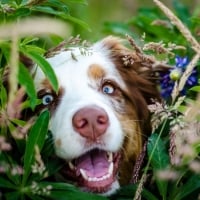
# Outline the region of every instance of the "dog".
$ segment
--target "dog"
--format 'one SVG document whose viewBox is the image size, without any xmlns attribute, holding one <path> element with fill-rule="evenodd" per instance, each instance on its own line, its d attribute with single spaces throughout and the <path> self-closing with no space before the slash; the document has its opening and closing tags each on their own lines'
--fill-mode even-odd
<svg viewBox="0 0 200 200">
<path fill-rule="evenodd" d="M 109 195 L 114 193 L 121 185 L 128 184 L 131 179 L 134 165 L 139 154 L 141 153 L 144 141 L 151 132 L 150 117 L 148 109 L 148 105 L 152 99 L 159 99 L 159 91 L 157 90 L 155 78 L 156 73 L 160 69 L 155 67 L 156 63 L 152 59 L 145 57 L 139 52 L 126 47 L 120 39 L 109 36 L 83 50 L 78 47 L 67 48 L 61 51 L 56 52 L 51 56 L 47 56 L 46 60 L 50 63 L 59 83 L 59 92 L 55 92 L 42 70 L 36 65 L 31 69 L 34 76 L 34 81 L 38 96 L 41 101 L 40 110 L 49 109 L 51 116 L 49 129 L 52 133 L 56 155 L 66 163 L 62 170 L 62 174 L 67 177 L 83 190 L 104 195 Z"/>
</svg>

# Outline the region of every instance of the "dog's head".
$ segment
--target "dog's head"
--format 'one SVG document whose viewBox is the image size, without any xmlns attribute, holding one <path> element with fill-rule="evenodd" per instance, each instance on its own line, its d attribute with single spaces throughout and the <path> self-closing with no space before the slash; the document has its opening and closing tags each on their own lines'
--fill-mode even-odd
<svg viewBox="0 0 200 200">
<path fill-rule="evenodd" d="M 49 128 L 53 135 L 55 148 L 57 156 L 63 159 L 66 164 L 62 170 L 63 174 L 71 178 L 80 187 L 87 191 L 98 193 L 109 194 L 113 192 L 122 184 L 128 183 L 131 177 L 132 172 L 135 160 L 141 151 L 144 137 L 151 132 L 149 120 L 149 114 L 147 106 L 151 98 L 158 98 L 158 93 L 154 82 L 153 61 L 144 58 L 135 52 L 129 50 L 122 45 L 118 39 L 112 37 L 108 37 L 92 46 L 83 53 L 80 48 L 73 48 L 60 52 L 47 60 L 51 65 L 57 77 L 59 84 L 59 92 L 55 94 L 49 82 L 39 67 L 35 66 L 33 70 L 34 74 L 34 79 L 39 98 L 43 99 L 41 108 L 48 108 L 51 112 L 51 118 Z"/>
</svg>

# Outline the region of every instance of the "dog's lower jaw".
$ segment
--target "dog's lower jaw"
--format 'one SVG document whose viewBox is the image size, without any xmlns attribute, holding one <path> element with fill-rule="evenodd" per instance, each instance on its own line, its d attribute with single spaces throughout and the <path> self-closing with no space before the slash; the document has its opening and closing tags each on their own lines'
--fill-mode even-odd
<svg viewBox="0 0 200 200">
<path fill-rule="evenodd" d="M 100 194 L 103 196 L 109 196 L 115 193 L 120 187 L 119 182 L 116 180 L 117 181 L 113 182 L 110 188 L 107 192 Z"/>
<path fill-rule="evenodd" d="M 96 194 L 103 196 L 110 196 L 114 194 L 115 192 L 116 194 L 116 192 L 120 187 L 119 181 L 117 180 L 115 180 L 111 185 L 109 189 L 110 190 L 105 191 L 107 192 L 98 193 Z M 79 188 L 83 191 L 89 192 L 88 191 L 87 189 L 82 187 L 83 188 Z"/>
</svg>

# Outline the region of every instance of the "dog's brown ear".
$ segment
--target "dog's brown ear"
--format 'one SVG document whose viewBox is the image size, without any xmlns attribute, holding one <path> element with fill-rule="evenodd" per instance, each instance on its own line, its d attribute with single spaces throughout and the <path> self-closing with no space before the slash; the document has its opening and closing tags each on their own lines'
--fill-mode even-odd
<svg viewBox="0 0 200 200">
<path fill-rule="evenodd" d="M 139 120 L 144 121 L 149 117 L 149 112 L 147 106 L 151 103 L 152 99 L 160 100 L 160 94 L 158 88 L 158 75 L 160 71 L 167 70 L 167 67 L 159 63 L 153 58 L 144 54 L 135 44 L 131 44 L 133 49 L 128 48 L 123 45 L 121 40 L 117 38 L 111 36 L 106 38 L 102 41 L 105 48 L 111 51 L 110 56 L 113 61 L 126 84 L 128 91 L 128 96 L 133 103 L 138 114 Z M 129 41 L 132 42 L 134 41 Z"/>
</svg>

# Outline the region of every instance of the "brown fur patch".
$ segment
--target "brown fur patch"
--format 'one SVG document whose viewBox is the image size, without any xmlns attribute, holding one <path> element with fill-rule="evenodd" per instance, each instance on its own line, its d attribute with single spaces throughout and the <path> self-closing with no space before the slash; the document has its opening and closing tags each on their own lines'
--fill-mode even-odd
<svg viewBox="0 0 200 200">
<path fill-rule="evenodd" d="M 53 91 L 53 89 L 48 79 L 44 79 L 41 84 L 43 89 L 44 87 L 47 92 L 49 89 L 49 91 Z"/>
<path fill-rule="evenodd" d="M 150 128 L 149 117 L 149 112 L 147 106 L 153 98 L 159 99 L 159 93 L 156 87 L 156 80 L 154 76 L 156 72 L 154 68 L 154 72 L 152 68 L 153 63 L 152 60 L 143 59 L 143 57 L 133 50 L 132 51 L 121 44 L 119 39 L 112 37 L 108 37 L 103 40 L 105 47 L 109 49 L 111 52 L 110 56 L 117 68 L 126 85 L 128 91 L 127 96 L 131 101 L 136 109 L 136 113 L 140 122 L 141 129 L 145 132 L 149 133 Z M 131 58 L 133 62 L 126 64 L 124 62 L 124 58 Z M 160 69 L 157 70 L 160 71 Z"/>
<path fill-rule="evenodd" d="M 88 73 L 89 78 L 96 80 L 103 79 L 101 78 L 105 77 L 106 73 L 102 66 L 101 66 L 97 64 L 93 64 L 89 66 Z"/>
<path fill-rule="evenodd" d="M 121 123 L 125 138 L 122 149 L 122 161 L 120 167 L 120 183 L 123 184 L 128 184 L 132 175 L 133 167 L 137 158 L 137 157 L 140 153 L 142 148 L 142 132 L 136 111 L 136 110 L 131 102 L 126 100 L 125 105 L 125 113 L 120 115 L 119 119 Z"/>
<path fill-rule="evenodd" d="M 152 70 L 154 64 L 152 60 L 148 58 L 133 50 L 130 50 L 121 44 L 120 40 L 116 38 L 112 37 L 108 37 L 103 40 L 105 48 L 111 51 L 110 57 L 113 61 L 121 76 L 125 83 L 128 91 L 124 93 L 126 102 L 125 104 L 127 113 L 123 115 L 120 115 L 120 120 L 124 129 L 125 139 L 122 149 L 123 155 L 122 161 L 120 167 L 120 184 L 127 184 L 130 180 L 132 176 L 133 168 L 136 160 L 138 156 L 142 150 L 142 146 L 144 141 L 151 132 L 150 117 L 147 105 L 151 102 L 151 99 L 159 99 L 159 93 L 156 87 L 156 80 L 154 76 L 156 72 Z M 131 62 L 125 63 L 126 58 L 131 59 Z"/>
<path fill-rule="evenodd" d="M 56 147 L 59 148 L 61 148 L 59 147 L 63 144 L 62 143 L 61 139 L 57 139 L 55 142 Z"/>
</svg>

